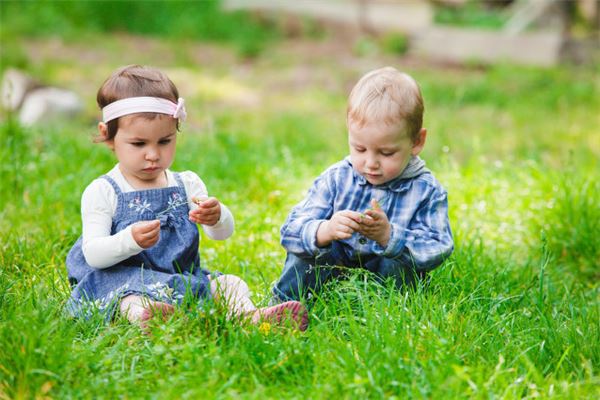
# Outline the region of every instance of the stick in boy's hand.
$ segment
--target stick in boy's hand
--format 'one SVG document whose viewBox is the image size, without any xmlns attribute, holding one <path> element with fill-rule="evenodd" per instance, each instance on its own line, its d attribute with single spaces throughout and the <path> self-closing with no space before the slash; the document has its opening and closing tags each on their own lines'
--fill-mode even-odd
<svg viewBox="0 0 600 400">
<path fill-rule="evenodd" d="M 152 220 L 150 221 L 143 221 L 132 224 L 131 232 L 134 239 L 139 246 L 145 249 L 151 247 L 157 243 L 160 237 L 160 220 Z"/>
<path fill-rule="evenodd" d="M 189 218 L 193 223 L 211 226 L 215 225 L 219 220 L 221 216 L 221 209 L 220 202 L 214 197 L 193 197 L 192 200 L 198 207 L 189 212 Z"/>
<path fill-rule="evenodd" d="M 389 241 L 391 231 L 391 227 L 387 216 L 380 206 L 379 202 L 375 198 L 371 202 L 372 208 L 365 211 L 364 213 L 365 217 L 361 218 L 361 220 L 359 232 L 366 237 L 377 242 L 382 246 L 385 247 Z"/>
</svg>

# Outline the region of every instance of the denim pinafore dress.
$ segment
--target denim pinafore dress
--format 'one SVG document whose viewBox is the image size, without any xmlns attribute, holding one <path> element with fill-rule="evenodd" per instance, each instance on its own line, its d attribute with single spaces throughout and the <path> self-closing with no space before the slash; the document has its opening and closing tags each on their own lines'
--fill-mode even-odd
<svg viewBox="0 0 600 400">
<path fill-rule="evenodd" d="M 66 262 L 69 282 L 72 286 L 72 293 L 66 308 L 73 316 L 84 317 L 95 311 L 105 313 L 108 318 L 112 317 L 119 300 L 129 294 L 143 295 L 154 300 L 172 304 L 180 303 L 186 294 L 202 300 L 210 296 L 209 271 L 201 268 L 198 250 L 199 234 L 197 226 L 187 218 L 189 210 L 185 188 L 178 173 L 174 173 L 178 186 L 172 187 L 123 192 L 113 179 L 107 175 L 101 176 L 112 185 L 117 196 L 117 205 L 111 229 L 111 236 L 136 222 L 158 219 L 161 221 L 160 236 L 159 241 L 153 246 L 113 266 L 101 270 L 88 265 L 82 251 L 82 238 L 80 237 L 68 254 Z"/>
</svg>

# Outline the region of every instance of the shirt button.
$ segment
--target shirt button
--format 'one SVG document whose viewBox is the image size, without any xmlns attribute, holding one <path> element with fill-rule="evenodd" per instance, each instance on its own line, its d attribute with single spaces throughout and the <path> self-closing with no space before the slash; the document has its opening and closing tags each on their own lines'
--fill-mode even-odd
<svg viewBox="0 0 600 400">
<path fill-rule="evenodd" d="M 358 240 L 361 245 L 363 245 L 367 243 L 367 239 L 364 237 L 360 237 L 359 240 Z"/>
</svg>

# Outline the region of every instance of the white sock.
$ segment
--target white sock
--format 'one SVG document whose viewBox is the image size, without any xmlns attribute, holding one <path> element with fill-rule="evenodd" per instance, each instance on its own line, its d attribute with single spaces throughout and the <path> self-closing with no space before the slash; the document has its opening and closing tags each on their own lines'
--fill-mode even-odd
<svg viewBox="0 0 600 400">
<path fill-rule="evenodd" d="M 229 318 L 239 316 L 256 311 L 256 307 L 250 298 L 250 291 L 248 285 L 240 278 L 234 275 L 222 275 L 215 278 L 211 279 L 211 293 L 216 300 L 220 302 L 223 302 L 228 310 L 227 317 Z"/>
<path fill-rule="evenodd" d="M 142 296 L 134 295 L 129 295 L 121 299 L 120 305 L 120 309 L 121 315 L 125 316 L 132 323 L 140 321 L 140 320 L 145 309 L 147 309 L 153 302 L 147 298 Z"/>
</svg>

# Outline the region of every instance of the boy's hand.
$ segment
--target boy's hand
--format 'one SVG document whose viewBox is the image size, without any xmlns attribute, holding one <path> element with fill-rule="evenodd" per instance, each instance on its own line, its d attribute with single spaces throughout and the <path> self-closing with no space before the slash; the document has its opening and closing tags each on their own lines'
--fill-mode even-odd
<svg viewBox="0 0 600 400">
<path fill-rule="evenodd" d="M 331 218 L 331 219 L 321 223 L 317 231 L 316 238 L 316 243 L 318 247 L 328 246 L 333 240 L 341 240 L 350 238 L 354 232 L 358 231 L 360 227 L 359 224 L 361 218 L 360 213 L 349 210 L 345 210 L 335 213 Z"/>
<path fill-rule="evenodd" d="M 211 226 L 215 225 L 219 220 L 221 216 L 221 206 L 219 201 L 214 197 L 208 197 L 210 198 L 201 199 L 195 198 L 191 199 L 199 206 L 197 208 L 189 212 L 189 220 L 197 224 L 201 224 L 204 225 Z"/>
<path fill-rule="evenodd" d="M 386 214 L 381 208 L 377 200 L 373 199 L 371 202 L 372 208 L 363 213 L 367 216 L 362 218 L 359 229 L 357 231 L 368 238 L 375 241 L 385 248 L 389 241 L 391 233 L 391 226 Z"/>
<path fill-rule="evenodd" d="M 151 221 L 143 221 L 136 223 L 132 225 L 132 235 L 137 244 L 141 247 L 145 249 L 151 247 L 157 243 L 160 237 L 160 220 L 153 220 Z"/>
</svg>

